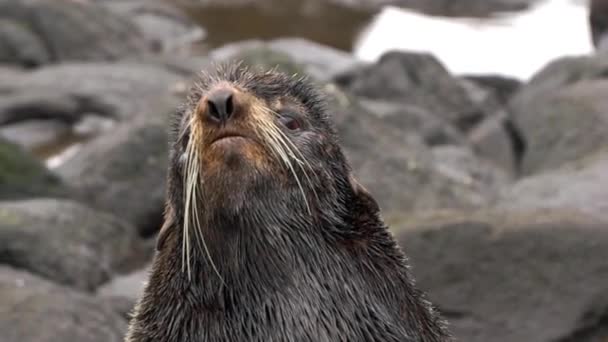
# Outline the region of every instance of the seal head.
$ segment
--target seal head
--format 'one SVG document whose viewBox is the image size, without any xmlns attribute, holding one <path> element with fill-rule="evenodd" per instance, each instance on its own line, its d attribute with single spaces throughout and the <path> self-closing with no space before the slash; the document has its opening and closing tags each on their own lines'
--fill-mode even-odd
<svg viewBox="0 0 608 342">
<path fill-rule="evenodd" d="M 382 221 L 376 201 L 355 179 L 342 151 L 322 97 L 309 82 L 273 71 L 251 72 L 238 66 L 222 67 L 214 75 L 203 75 L 192 91 L 187 103 L 175 116 L 171 145 L 165 222 L 160 233 L 150 279 L 132 319 L 126 341 L 448 341 L 448 335 L 442 321 L 414 285 L 404 256 Z"/>
</svg>

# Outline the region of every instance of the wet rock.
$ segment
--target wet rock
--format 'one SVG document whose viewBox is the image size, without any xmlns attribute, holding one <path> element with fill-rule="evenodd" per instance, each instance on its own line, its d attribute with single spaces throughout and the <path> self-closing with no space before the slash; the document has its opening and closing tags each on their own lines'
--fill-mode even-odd
<svg viewBox="0 0 608 342">
<path fill-rule="evenodd" d="M 354 99 L 331 84 L 325 87 L 330 99 L 330 112 L 334 117 L 341 143 L 358 179 L 371 191 L 385 212 L 398 212 L 437 208 L 470 208 L 488 205 L 493 200 L 502 184 L 497 182 L 490 185 L 479 180 L 478 175 L 469 173 L 478 166 L 472 166 L 467 170 L 459 170 L 457 177 L 446 169 L 417 134 L 405 132 L 391 122 L 368 112 Z M 469 161 L 474 164 L 480 163 L 480 169 L 486 168 L 472 154 Z"/>
<path fill-rule="evenodd" d="M 202 40 L 206 35 L 205 31 L 194 22 L 183 12 L 174 5 L 170 5 L 160 0 L 125 0 L 119 1 L 100 2 L 112 11 L 132 20 L 146 39 L 155 50 L 163 52 L 174 52 L 177 50 L 189 50 L 189 45 L 195 42 Z"/>
<path fill-rule="evenodd" d="M 429 54 L 397 52 L 390 52 L 383 55 L 376 64 L 353 69 L 334 78 L 335 82 L 355 95 L 366 98 L 395 101 L 419 106 L 437 115 L 465 131 L 472 127 L 483 118 L 484 114 L 473 102 L 459 80 L 451 75 L 438 60 Z"/>
<path fill-rule="evenodd" d="M 0 19 L 4 22 L 0 45 L 6 45 L 12 48 L 14 57 L 10 62 L 21 65 L 39 64 L 48 61 L 58 62 L 72 60 L 113 60 L 127 56 L 134 56 L 147 50 L 144 40 L 134 25 L 124 18 L 115 14 L 92 2 L 71 1 L 63 0 L 31 1 L 3 0 L 0 4 Z"/>
<path fill-rule="evenodd" d="M 437 305 L 450 322 L 451 330 L 460 341 L 476 342 L 551 341 L 575 341 L 586 342 L 599 341 L 602 321 L 600 313 L 608 312 L 608 301 L 600 302 L 608 286 L 608 270 L 605 266 L 605 251 L 608 246 L 608 232 L 605 224 L 589 215 L 570 210 L 540 210 L 506 211 L 494 209 L 472 213 L 448 211 L 403 216 L 400 224 L 392 226 L 410 260 L 419 287 L 429 293 L 430 300 Z M 581 332 L 589 332 L 588 336 L 580 334 L 578 339 L 571 339 Z"/>
<path fill-rule="evenodd" d="M 28 154 L 21 148 L 0 138 L 0 200 L 15 199 L 43 196 L 65 196 L 69 193 L 58 177 L 52 173 L 32 156 Z"/>
<path fill-rule="evenodd" d="M 214 50 L 210 54 L 211 58 L 218 61 L 233 60 L 242 60 L 246 63 L 270 68 L 277 65 L 288 74 L 304 73 L 320 81 L 329 81 L 332 77 L 360 64 L 351 55 L 333 48 L 303 39 L 297 38 L 275 39 L 267 42 L 255 40 L 233 43 Z"/>
<path fill-rule="evenodd" d="M 522 162 L 522 173 L 530 174 L 544 170 L 549 170 L 578 159 L 608 145 L 608 138 L 605 128 L 608 123 L 608 80 L 590 80 L 579 82 L 545 91 L 537 91 L 534 97 L 524 89 L 522 94 L 513 101 L 511 108 L 513 120 L 525 140 L 526 149 Z"/>
<path fill-rule="evenodd" d="M 0 202 L 0 263 L 27 270 L 58 283 L 71 286 L 83 290 L 93 290 L 121 270 L 139 266 L 147 256 L 141 251 L 134 229 L 127 223 L 107 214 L 87 208 L 75 202 L 55 199 L 34 199 L 30 200 Z"/>
<path fill-rule="evenodd" d="M 56 170 L 63 180 L 75 190 L 78 197 L 85 203 L 123 218 L 135 225 L 141 234 L 148 236 L 160 228 L 165 192 L 165 181 L 168 158 L 168 146 L 169 116 L 179 105 L 174 97 L 163 97 L 153 101 L 149 98 L 147 110 L 132 121 L 126 122 L 86 143 L 76 154 L 61 165 Z"/>
<path fill-rule="evenodd" d="M 48 342 L 72 340 L 86 342 L 119 342 L 123 340 L 127 327 L 127 322 L 106 302 L 54 284 L 30 274 L 4 266 L 0 266 L 0 307 L 8 309 L 3 311 L 0 327 L 2 334 L 2 340 L 6 342 Z"/>
</svg>

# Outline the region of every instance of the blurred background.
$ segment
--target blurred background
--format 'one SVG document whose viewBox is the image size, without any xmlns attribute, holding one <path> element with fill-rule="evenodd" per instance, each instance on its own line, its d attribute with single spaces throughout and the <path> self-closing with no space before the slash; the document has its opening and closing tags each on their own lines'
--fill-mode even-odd
<svg viewBox="0 0 608 342">
<path fill-rule="evenodd" d="M 447 318 L 459 342 L 607 342 L 608 333 L 608 51 L 608 0 L 581 1 L 561 0 L 0 0 L 0 340 L 4 342 L 55 341 L 122 341 L 129 313 L 144 284 L 162 218 L 167 160 L 167 118 L 183 99 L 195 73 L 217 61 L 242 60 L 247 64 L 309 75 L 326 93 L 345 150 L 359 178 L 380 202 L 384 217 L 410 259 L 417 282 Z"/>
</svg>

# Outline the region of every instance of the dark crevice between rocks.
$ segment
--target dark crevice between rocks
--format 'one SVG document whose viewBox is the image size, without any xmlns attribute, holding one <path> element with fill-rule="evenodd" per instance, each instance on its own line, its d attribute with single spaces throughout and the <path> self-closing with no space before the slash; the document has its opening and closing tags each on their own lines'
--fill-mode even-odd
<svg viewBox="0 0 608 342">
<path fill-rule="evenodd" d="M 503 126 L 509 138 L 509 139 L 513 153 L 515 165 L 514 164 L 516 174 L 521 174 L 521 169 L 522 161 L 527 149 L 527 144 L 523 135 L 517 126 L 510 118 L 506 118 L 503 122 Z"/>
<path fill-rule="evenodd" d="M 579 323 L 579 328 L 574 331 L 568 336 L 557 340 L 554 342 L 604 342 L 608 340 L 608 306 L 605 306 L 593 309 L 587 312 Z"/>
</svg>

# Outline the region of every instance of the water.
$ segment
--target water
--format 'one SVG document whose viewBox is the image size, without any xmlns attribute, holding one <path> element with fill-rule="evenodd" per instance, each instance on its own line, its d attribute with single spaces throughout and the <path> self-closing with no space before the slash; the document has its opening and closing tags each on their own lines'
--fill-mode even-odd
<svg viewBox="0 0 608 342">
<path fill-rule="evenodd" d="M 500 74 L 526 80 L 551 61 L 562 56 L 590 54 L 593 50 L 588 23 L 588 9 L 581 1 L 561 0 L 547 0 L 524 12 L 498 15 L 489 18 L 479 19 L 432 17 L 407 10 L 387 6 L 371 23 L 355 43 L 354 54 L 359 58 L 366 61 L 375 61 L 385 52 L 391 50 L 405 50 L 431 53 L 441 60 L 450 71 L 457 74 Z"/>
<path fill-rule="evenodd" d="M 322 0 L 295 1 L 289 0 L 271 0 L 259 5 L 251 5 L 235 7 L 225 6 L 199 6 L 182 4 L 181 7 L 185 9 L 189 15 L 203 26 L 207 32 L 207 37 L 204 43 L 212 48 L 234 41 L 253 39 L 268 39 L 290 37 L 301 37 L 343 50 L 351 51 L 354 39 L 371 19 L 370 13 L 337 6 Z"/>
</svg>

